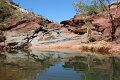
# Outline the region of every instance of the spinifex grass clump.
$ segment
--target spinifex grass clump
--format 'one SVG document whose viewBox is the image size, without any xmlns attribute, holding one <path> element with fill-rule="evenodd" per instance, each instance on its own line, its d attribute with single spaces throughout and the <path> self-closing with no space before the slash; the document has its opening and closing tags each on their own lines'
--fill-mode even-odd
<svg viewBox="0 0 120 80">
<path fill-rule="evenodd" d="M 110 46 L 106 43 L 101 41 L 101 42 L 94 44 L 83 44 L 81 48 L 82 51 L 87 51 L 100 53 L 105 54 L 110 54 L 110 52 L 111 46 Z"/>
<path fill-rule="evenodd" d="M 8 3 L 3 0 L 0 0 L 0 22 L 4 21 L 5 19 L 12 15 L 13 10 Z"/>
</svg>

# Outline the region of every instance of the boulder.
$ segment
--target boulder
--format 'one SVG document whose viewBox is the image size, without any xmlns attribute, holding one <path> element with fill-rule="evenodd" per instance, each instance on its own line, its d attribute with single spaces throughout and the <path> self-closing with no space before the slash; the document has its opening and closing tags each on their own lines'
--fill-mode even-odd
<svg viewBox="0 0 120 80">
<path fill-rule="evenodd" d="M 73 18 L 72 19 L 60 22 L 60 24 L 67 25 L 75 27 L 80 27 L 84 25 L 85 23 L 83 19 L 79 19 Z"/>
<path fill-rule="evenodd" d="M 7 43 L 7 46 L 15 46 L 19 43 L 17 42 L 10 42 L 12 43 Z"/>
<path fill-rule="evenodd" d="M 0 36 L 0 43 L 5 41 L 6 39 L 6 37 L 1 35 Z"/>
<path fill-rule="evenodd" d="M 67 25 L 72 25 L 74 23 L 72 21 L 68 20 L 60 22 L 60 24 Z"/>
<path fill-rule="evenodd" d="M 78 30 L 77 29 L 73 31 L 74 33 L 79 35 L 83 35 L 88 31 L 86 29 L 82 29 Z"/>
</svg>

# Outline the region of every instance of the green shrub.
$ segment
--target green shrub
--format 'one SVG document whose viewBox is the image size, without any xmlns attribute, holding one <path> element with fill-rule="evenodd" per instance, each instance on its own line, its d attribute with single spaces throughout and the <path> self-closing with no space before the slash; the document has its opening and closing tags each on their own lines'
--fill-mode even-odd
<svg viewBox="0 0 120 80">
<path fill-rule="evenodd" d="M 44 20 L 40 21 L 40 23 L 42 26 L 46 26 L 49 22 L 49 20 L 42 19 Z"/>
<path fill-rule="evenodd" d="M 0 0 L 0 22 L 2 22 L 7 18 L 12 15 L 13 10 L 8 3 L 3 0 Z"/>
<path fill-rule="evenodd" d="M 82 2 L 81 0 L 78 2 L 76 2 L 73 4 L 76 12 L 79 13 L 83 13 L 89 15 L 97 14 L 100 10 L 102 10 L 103 7 L 99 5 L 95 4 L 89 5 L 84 3 L 84 1 Z"/>
</svg>

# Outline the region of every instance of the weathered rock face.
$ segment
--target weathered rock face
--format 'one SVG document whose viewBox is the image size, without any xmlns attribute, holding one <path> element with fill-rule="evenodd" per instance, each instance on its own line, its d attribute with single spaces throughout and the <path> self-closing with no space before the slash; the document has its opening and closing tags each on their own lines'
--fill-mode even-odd
<svg viewBox="0 0 120 80">
<path fill-rule="evenodd" d="M 73 26 L 74 27 L 80 27 L 84 25 L 85 23 L 83 19 L 78 19 L 72 18 L 72 19 L 64 21 L 63 20 L 60 24 Z"/>
<path fill-rule="evenodd" d="M 0 31 L 0 43 L 5 41 L 6 39 L 6 37 L 4 36 L 2 31 Z"/>
<path fill-rule="evenodd" d="M 6 17 L 6 19 L 2 22 L 0 22 L 0 30 L 6 31 L 5 32 L 5 34 L 1 34 L 1 31 L 0 34 L 0 42 L 1 44 L 0 45 L 3 45 L 3 48 L 4 46 L 2 42 L 6 41 L 5 42 L 6 47 L 7 46 L 11 48 L 23 48 L 24 46 L 26 47 L 31 45 L 26 45 L 26 41 L 25 39 L 27 36 L 28 34 L 29 36 L 33 35 L 34 31 L 35 30 L 41 26 L 48 29 L 52 29 L 61 27 L 61 25 L 51 21 L 39 15 L 37 15 L 32 12 L 28 12 L 27 10 L 23 9 L 17 5 L 17 4 L 13 2 L 9 2 L 11 0 L 5 0 L 8 1 L 6 4 L 8 4 L 7 6 L 11 8 L 13 11 L 12 10 L 12 15 L 8 17 Z M 2 10 L 0 7 L 0 12 L 1 14 Z M 1 8 L 1 4 L 0 6 Z"/>
<path fill-rule="evenodd" d="M 74 18 L 69 19 L 71 20 L 62 21 L 60 25 L 56 23 L 48 20 L 49 19 L 44 19 L 43 17 L 36 15 L 33 13 L 26 12 L 26 10 L 19 8 L 19 10 L 17 5 L 16 7 L 14 4 L 14 8 L 17 9 L 22 13 L 19 13 L 19 16 L 16 16 L 17 14 L 11 16 L 2 23 L 0 23 L 1 24 L 5 24 L 6 28 L 3 30 L 8 30 L 6 31 L 5 32 L 5 36 L 1 35 L 0 36 L 0 42 L 4 42 L 5 41 L 7 46 L 8 46 L 11 48 L 16 48 L 20 49 L 24 48 L 28 48 L 28 47 L 33 45 L 33 46 L 45 44 L 47 45 L 49 44 L 60 43 L 61 45 L 60 41 L 66 43 L 65 41 L 74 39 L 73 40 L 73 44 L 75 43 L 77 44 L 81 42 L 88 42 L 88 35 L 90 35 L 89 41 L 92 42 L 102 40 L 108 40 L 110 35 L 111 28 L 111 24 L 109 19 L 108 16 L 103 16 L 97 15 L 89 16 L 83 15 L 83 14 L 79 16 L 79 15 L 74 16 Z M 28 36 L 26 35 L 30 36 L 33 35 L 33 34 L 38 27 L 41 27 L 39 26 L 43 26 L 44 29 L 53 30 L 53 29 L 57 29 L 59 30 L 55 32 L 49 32 L 50 34 L 45 35 L 43 40 L 43 37 L 41 37 L 41 34 L 44 35 L 42 32 L 42 30 L 39 34 L 35 34 L 38 36 L 33 40 L 32 40 L 30 44 L 27 44 L 25 38 Z M 120 37 L 120 26 L 118 23 L 120 22 L 119 17 L 115 19 L 116 21 L 117 28 L 116 33 L 116 37 Z M 92 26 L 92 27 L 89 28 L 90 29 L 88 32 L 88 28 L 85 24 L 86 24 L 86 21 L 90 21 Z M 65 28 L 60 26 L 62 26 L 61 24 L 64 24 L 62 25 L 67 27 Z M 74 40 L 77 40 L 76 43 Z M 57 39 L 59 40 L 56 40 Z"/>
<path fill-rule="evenodd" d="M 0 36 L 0 42 L 4 42 L 6 39 L 6 37 L 4 36 Z"/>
<path fill-rule="evenodd" d="M 110 17 L 106 15 L 108 14 L 104 15 L 100 16 L 101 15 L 97 15 L 87 16 L 82 14 L 80 15 L 73 16 L 75 17 L 70 19 L 70 20 L 63 21 L 60 23 L 69 26 L 67 27 L 68 29 L 69 30 L 75 33 L 75 34 L 84 35 L 86 32 L 87 34 L 87 27 L 82 27 L 85 26 L 85 21 L 90 21 L 92 26 L 91 29 L 93 34 L 90 35 L 97 40 L 103 40 L 101 39 L 105 40 L 109 40 L 110 39 L 111 27 L 112 26 L 111 22 L 109 18 Z M 117 14 L 115 19 L 114 20 L 115 25 L 117 28 L 115 35 L 116 37 L 120 35 L 119 26 L 120 28 L 120 22 L 119 24 L 120 20 L 120 16 L 119 18 L 120 14 Z M 76 27 L 78 28 L 73 28 L 73 29 L 70 27 Z M 120 11 L 120 9 L 117 10 Z M 113 11 L 112 14 L 114 14 Z M 95 35 L 94 33 L 95 31 Z"/>
<path fill-rule="evenodd" d="M 52 29 L 56 28 L 59 28 L 63 25 L 58 24 L 54 22 L 50 22 L 52 23 L 48 23 L 46 27 L 49 28 L 54 28 Z"/>
<path fill-rule="evenodd" d="M 72 21 L 67 20 L 65 21 L 60 22 L 60 24 L 68 25 L 72 25 Z"/>
</svg>

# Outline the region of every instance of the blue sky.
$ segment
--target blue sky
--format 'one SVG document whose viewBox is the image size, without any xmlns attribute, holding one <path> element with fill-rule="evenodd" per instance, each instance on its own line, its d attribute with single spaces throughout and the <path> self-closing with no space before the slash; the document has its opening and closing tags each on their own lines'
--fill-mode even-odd
<svg viewBox="0 0 120 80">
<path fill-rule="evenodd" d="M 76 1 L 81 1 L 79 0 L 13 0 L 13 1 L 21 6 L 21 7 L 30 11 L 32 11 L 37 14 L 41 15 L 49 19 L 55 21 L 53 22 L 58 22 L 58 23 L 64 20 L 67 20 L 73 17 L 76 13 L 73 6 L 73 2 Z M 88 5 L 90 1 L 91 0 L 85 0 Z M 116 0 L 109 0 L 113 2 L 114 1 Z"/>
<path fill-rule="evenodd" d="M 27 9 L 34 12 L 47 18 L 54 21 L 59 23 L 60 22 L 63 20 L 66 20 L 72 18 L 76 13 L 73 6 L 73 2 L 76 1 L 80 1 L 78 0 L 13 0 L 14 2 L 19 4 L 22 8 Z"/>
</svg>

